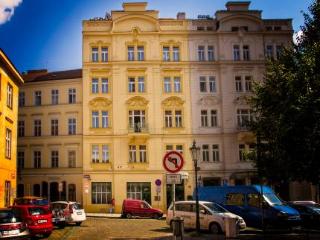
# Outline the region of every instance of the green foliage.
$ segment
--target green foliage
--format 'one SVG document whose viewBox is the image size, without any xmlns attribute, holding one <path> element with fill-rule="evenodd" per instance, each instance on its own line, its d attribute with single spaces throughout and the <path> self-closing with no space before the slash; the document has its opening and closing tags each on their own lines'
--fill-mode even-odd
<svg viewBox="0 0 320 240">
<path fill-rule="evenodd" d="M 319 183 L 320 175 L 320 5 L 316 0 L 309 8 L 311 15 L 304 14 L 305 18 L 305 24 L 302 28 L 304 34 L 299 38 L 298 44 L 283 50 L 280 59 L 276 60 L 271 60 L 267 62 L 265 78 L 263 83 L 255 85 L 255 96 L 251 99 L 252 105 L 256 112 L 256 122 L 251 126 L 255 134 L 261 138 L 262 143 L 258 145 L 258 152 L 255 161 L 259 173 L 273 182 L 277 182 L 293 180 L 305 180 L 315 183 Z"/>
</svg>

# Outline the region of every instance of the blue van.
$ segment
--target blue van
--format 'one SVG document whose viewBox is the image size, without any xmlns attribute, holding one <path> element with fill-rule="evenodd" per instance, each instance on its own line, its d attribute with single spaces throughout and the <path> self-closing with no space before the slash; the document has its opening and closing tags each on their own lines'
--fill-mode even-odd
<svg viewBox="0 0 320 240">
<path fill-rule="evenodd" d="M 204 201 L 216 202 L 231 212 L 240 216 L 244 219 L 247 225 L 252 227 L 261 228 L 264 226 L 269 228 L 272 227 L 292 227 L 299 226 L 301 222 L 300 216 L 298 211 L 288 206 L 279 199 L 270 187 L 258 185 L 253 185 L 249 186 L 219 186 L 199 187 L 198 191 L 199 195 L 199 200 Z M 261 195 L 263 195 L 263 202 L 261 205 Z M 263 221 L 261 220 L 263 215 Z"/>
</svg>

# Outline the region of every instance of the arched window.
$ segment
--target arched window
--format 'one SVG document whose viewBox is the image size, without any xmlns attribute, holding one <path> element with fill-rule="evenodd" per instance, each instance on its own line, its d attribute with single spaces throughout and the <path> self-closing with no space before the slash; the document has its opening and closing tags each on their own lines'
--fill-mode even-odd
<svg viewBox="0 0 320 240">
<path fill-rule="evenodd" d="M 34 184 L 33 187 L 33 195 L 36 196 L 40 196 L 40 184 Z"/>
<path fill-rule="evenodd" d="M 68 184 L 68 201 L 76 201 L 76 184 Z"/>
<path fill-rule="evenodd" d="M 24 195 L 24 184 L 18 184 L 17 191 L 17 197 L 23 197 Z"/>
</svg>

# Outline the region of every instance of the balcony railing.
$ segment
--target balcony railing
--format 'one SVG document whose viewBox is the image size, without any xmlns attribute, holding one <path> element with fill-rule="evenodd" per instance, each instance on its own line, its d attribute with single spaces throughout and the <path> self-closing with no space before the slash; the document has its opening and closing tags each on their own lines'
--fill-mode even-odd
<svg viewBox="0 0 320 240">
<path fill-rule="evenodd" d="M 146 124 L 144 123 L 133 123 L 135 124 L 130 124 L 128 128 L 129 129 L 129 133 L 144 133 L 148 132 L 148 128 Z"/>
</svg>

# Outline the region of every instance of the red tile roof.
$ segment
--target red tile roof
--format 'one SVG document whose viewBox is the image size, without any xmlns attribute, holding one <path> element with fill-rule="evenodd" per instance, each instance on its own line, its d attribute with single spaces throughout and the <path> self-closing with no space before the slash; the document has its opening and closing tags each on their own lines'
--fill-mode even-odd
<svg viewBox="0 0 320 240">
<path fill-rule="evenodd" d="M 26 83 L 27 82 L 37 82 L 55 80 L 64 80 L 69 79 L 82 78 L 82 69 L 77 69 L 67 70 L 63 71 L 49 72 L 45 69 L 40 69 L 42 70 L 31 70 L 24 74 L 22 76 Z"/>
</svg>

